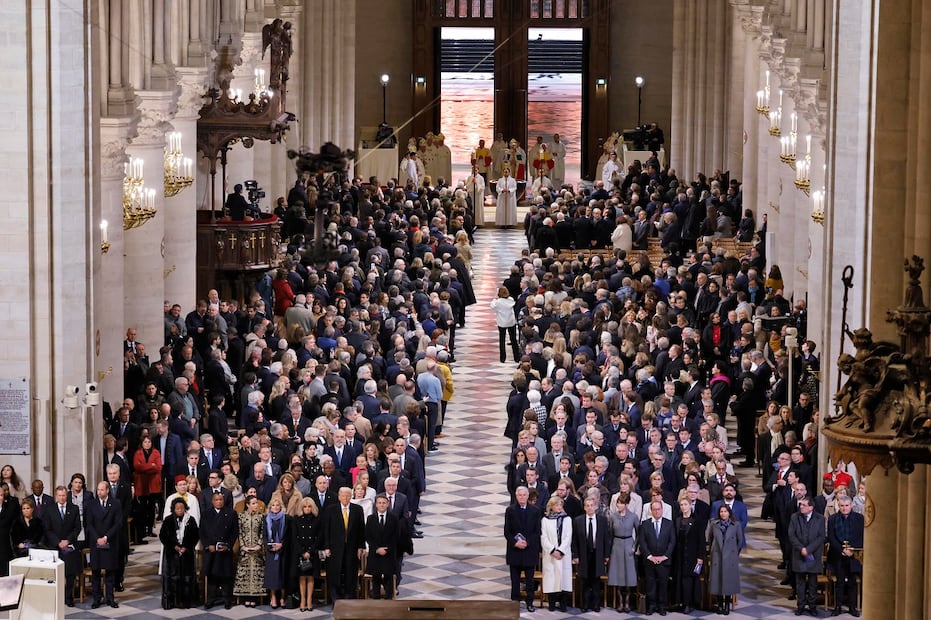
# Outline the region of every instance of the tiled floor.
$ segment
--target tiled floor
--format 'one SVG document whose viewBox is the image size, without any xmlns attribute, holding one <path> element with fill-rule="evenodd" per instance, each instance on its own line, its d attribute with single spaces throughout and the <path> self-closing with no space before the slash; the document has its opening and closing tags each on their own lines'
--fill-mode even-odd
<svg viewBox="0 0 931 620">
<path fill-rule="evenodd" d="M 401 598 L 472 599 L 507 600 L 509 588 L 502 533 L 503 513 L 507 502 L 504 469 L 510 442 L 503 437 L 504 407 L 513 366 L 498 363 L 496 330 L 489 304 L 510 265 L 519 254 L 524 238 L 520 231 L 479 230 L 474 250 L 474 284 L 478 303 L 468 310 L 467 326 L 458 332 L 454 373 L 456 394 L 448 409 L 441 450 L 428 458 L 428 489 L 422 500 L 424 539 L 415 542 L 416 555 L 405 559 Z M 730 617 L 736 620 L 755 618 L 782 620 L 793 616 L 793 604 L 785 598 L 790 589 L 779 585 L 775 567 L 778 548 L 772 534 L 772 523 L 756 519 L 762 499 L 760 483 L 753 470 L 739 470 L 745 499 L 752 509 L 748 533 L 749 545 L 741 560 L 743 589 L 739 604 Z M 160 610 L 159 580 L 156 574 L 158 546 L 151 543 L 136 548 L 127 572 L 127 591 L 119 595 L 120 609 L 89 610 L 89 600 L 68 614 L 67 618 L 248 618 L 264 616 L 323 618 L 331 615 L 330 606 L 303 614 L 295 610 L 273 612 L 268 608 L 249 609 L 239 606 L 228 611 Z M 532 616 L 546 618 L 558 615 L 542 610 Z M 715 616 L 707 612 L 695 612 L 691 617 Z M 601 615 L 623 617 L 611 609 Z M 669 618 L 686 618 L 681 614 L 670 613 Z"/>
</svg>

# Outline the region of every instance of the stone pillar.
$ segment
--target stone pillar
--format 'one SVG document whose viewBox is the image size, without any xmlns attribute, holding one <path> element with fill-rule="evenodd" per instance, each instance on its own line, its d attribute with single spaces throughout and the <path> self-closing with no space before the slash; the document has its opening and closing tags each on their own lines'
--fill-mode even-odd
<svg viewBox="0 0 931 620">
<path fill-rule="evenodd" d="M 764 7 L 751 6 L 747 17 L 742 19 L 742 27 L 745 33 L 744 58 L 744 73 L 743 128 L 743 164 L 741 176 L 744 205 L 754 210 L 758 221 L 766 206 L 759 203 L 758 145 L 760 137 L 755 92 L 759 88 L 761 68 L 760 53 L 760 31 Z"/>
<path fill-rule="evenodd" d="M 171 224 L 165 227 L 165 299 L 180 304 L 186 313 L 194 308 L 197 292 L 190 268 L 196 261 L 196 213 L 198 196 L 196 182 L 175 196 L 165 198 L 165 220 Z M 176 71 L 181 90 L 177 111 L 172 122 L 174 130 L 182 133 L 182 148 L 184 155 L 196 162 L 199 157 L 196 146 L 196 123 L 207 87 L 206 82 L 208 72 L 206 68 L 178 67 Z"/>
<path fill-rule="evenodd" d="M 869 504 L 873 510 L 872 520 L 867 514 L 867 526 L 864 532 L 864 550 L 863 571 L 863 582 L 868 584 L 863 593 L 863 618 L 905 618 L 896 595 L 897 552 L 902 549 L 903 540 L 899 534 L 899 516 L 900 512 L 898 488 L 901 475 L 894 467 L 885 471 L 877 467 L 870 477 L 868 485 Z"/>
<path fill-rule="evenodd" d="M 123 398 L 123 359 L 122 342 L 128 317 L 124 317 L 125 232 L 123 228 L 122 185 L 124 174 L 124 163 L 128 161 L 127 148 L 130 140 L 136 136 L 138 117 L 111 118 L 105 117 L 100 119 L 100 209 L 99 218 L 108 222 L 107 232 L 110 248 L 107 253 L 101 254 L 95 279 L 94 301 L 96 328 L 94 332 L 96 368 L 99 373 L 109 373 L 102 377 L 98 375 L 101 398 L 114 404 Z M 155 340 L 138 340 L 145 344 L 151 359 L 157 359 L 158 349 L 164 342 L 160 334 Z"/>
<path fill-rule="evenodd" d="M 306 107 L 303 94 L 306 69 L 306 62 L 304 50 L 306 35 L 302 33 L 292 37 L 292 52 L 289 69 L 289 79 L 287 83 L 286 108 L 297 116 L 297 123 L 292 123 L 290 131 L 286 134 L 283 142 L 270 148 L 270 186 L 287 197 L 287 192 L 293 185 L 296 175 L 293 161 L 288 159 L 286 153 L 288 149 L 298 150 L 302 145 L 312 148 L 319 148 L 320 144 L 311 144 L 306 141 L 305 127 L 311 115 L 310 108 Z M 282 3 L 280 10 L 281 20 L 292 22 L 293 30 L 303 25 L 304 2 L 292 0 L 290 4 Z M 344 145 L 338 144 L 341 148 L 353 148 L 351 144 Z"/>
<path fill-rule="evenodd" d="M 119 327 L 122 332 L 131 325 L 137 328 L 139 340 L 145 343 L 162 341 L 164 336 L 163 303 L 165 299 L 165 246 L 166 212 L 163 191 L 165 134 L 172 129 L 169 122 L 174 111 L 174 93 L 163 91 L 137 91 L 141 116 L 138 128 L 138 135 L 127 150 L 129 155 L 144 160 L 145 187 L 155 190 L 155 201 L 156 215 L 139 227 L 125 231 L 124 240 L 125 265 L 124 286 L 125 324 Z"/>
<path fill-rule="evenodd" d="M 726 147 L 724 158 L 724 170 L 731 170 L 731 178 L 737 178 L 743 164 L 743 128 L 744 102 L 747 95 L 745 81 L 746 48 L 749 40 L 743 26 L 743 20 L 749 17 L 749 0 L 731 0 L 729 15 L 729 26 L 731 42 L 729 49 L 727 80 Z"/>
<path fill-rule="evenodd" d="M 305 5 L 302 40 L 307 43 L 302 56 L 302 74 L 304 78 L 301 94 L 291 91 L 291 96 L 304 98 L 305 116 L 300 126 L 303 130 L 301 143 L 315 149 L 328 140 L 343 148 L 352 148 L 355 129 L 355 28 L 350 26 L 356 19 L 354 2 L 347 3 L 336 0 L 319 0 Z"/>
</svg>

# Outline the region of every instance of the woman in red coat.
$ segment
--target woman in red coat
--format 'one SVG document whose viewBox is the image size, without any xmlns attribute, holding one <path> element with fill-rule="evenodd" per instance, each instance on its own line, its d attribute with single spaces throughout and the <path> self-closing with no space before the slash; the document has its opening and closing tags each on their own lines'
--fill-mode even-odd
<svg viewBox="0 0 931 620">
<path fill-rule="evenodd" d="M 161 483 L 162 460 L 158 450 L 153 449 L 152 440 L 147 436 L 142 439 L 141 446 L 136 452 L 133 458 L 133 491 L 135 503 L 139 507 L 134 512 L 134 525 L 132 534 L 134 538 L 134 544 L 143 544 L 145 536 L 154 536 L 153 531 L 157 502 L 162 493 Z"/>
<path fill-rule="evenodd" d="M 288 273 L 286 269 L 278 269 L 276 276 L 272 283 L 275 298 L 274 305 L 274 315 L 277 317 L 283 317 L 287 309 L 294 304 L 295 295 L 287 279 Z"/>
</svg>

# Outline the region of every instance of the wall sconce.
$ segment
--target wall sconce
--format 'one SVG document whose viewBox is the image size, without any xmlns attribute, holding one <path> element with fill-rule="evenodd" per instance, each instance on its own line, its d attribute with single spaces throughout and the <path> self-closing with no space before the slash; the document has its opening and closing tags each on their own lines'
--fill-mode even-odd
<svg viewBox="0 0 931 620">
<path fill-rule="evenodd" d="M 769 132 L 771 136 L 777 137 L 781 136 L 782 101 L 783 95 L 781 88 L 778 92 L 779 104 L 776 109 L 769 114 L 770 125 Z"/>
<path fill-rule="evenodd" d="M 794 111 L 790 116 L 791 124 L 791 129 L 789 135 L 780 138 L 781 150 L 780 161 L 795 169 L 796 159 L 797 125 L 797 116 Z"/>
<path fill-rule="evenodd" d="M 108 223 L 105 219 L 100 221 L 101 241 L 101 253 L 106 254 L 110 248 L 110 244 L 108 240 Z"/>
<path fill-rule="evenodd" d="M 606 78 L 601 77 L 596 79 L 596 86 L 601 87 L 605 87 L 606 85 Z"/>
<path fill-rule="evenodd" d="M 155 190 L 144 187 L 143 159 L 131 157 L 128 163 L 124 164 L 123 195 L 122 201 L 123 211 L 123 230 L 140 227 L 150 219 L 154 217 L 157 211 L 154 207 L 155 199 Z"/>
<path fill-rule="evenodd" d="M 193 163 L 191 159 L 183 156 L 180 132 L 171 132 L 166 137 L 166 145 L 164 149 L 164 186 L 163 193 L 165 197 L 171 197 L 176 195 L 192 184 L 193 180 Z"/>
<path fill-rule="evenodd" d="M 769 107 L 771 90 L 770 85 L 770 70 L 765 70 L 765 84 L 762 90 L 757 91 L 757 104 L 756 111 L 763 116 L 768 116 L 770 109 Z"/>
<path fill-rule="evenodd" d="M 811 164 L 811 155 L 810 151 L 811 135 L 806 135 L 806 153 L 804 159 L 796 162 L 796 178 L 794 182 L 796 188 L 808 194 L 810 190 L 810 180 L 809 176 Z"/>
<path fill-rule="evenodd" d="M 825 204 L 825 192 L 823 188 L 820 190 L 816 191 L 811 194 L 813 205 L 813 209 L 811 215 L 812 220 L 818 224 L 823 225 L 825 216 L 824 206 Z"/>
<path fill-rule="evenodd" d="M 426 82 L 426 80 L 424 76 L 417 76 L 415 79 L 416 84 L 420 87 L 424 87 Z"/>
</svg>

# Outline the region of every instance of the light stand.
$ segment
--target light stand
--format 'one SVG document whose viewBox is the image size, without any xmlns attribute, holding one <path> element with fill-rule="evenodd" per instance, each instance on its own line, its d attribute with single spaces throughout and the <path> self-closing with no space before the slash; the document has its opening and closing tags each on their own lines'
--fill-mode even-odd
<svg viewBox="0 0 931 620">
<path fill-rule="evenodd" d="M 387 106 L 387 94 L 386 96 L 387 87 L 390 77 L 388 74 L 382 74 L 380 79 L 382 87 L 383 95 L 383 124 L 387 124 L 386 118 Z"/>
<path fill-rule="evenodd" d="M 637 127 L 639 128 L 641 125 L 641 117 L 642 95 L 642 89 L 644 85 L 645 81 L 643 77 L 637 76 L 635 79 L 635 84 L 638 90 L 638 114 Z"/>
</svg>

